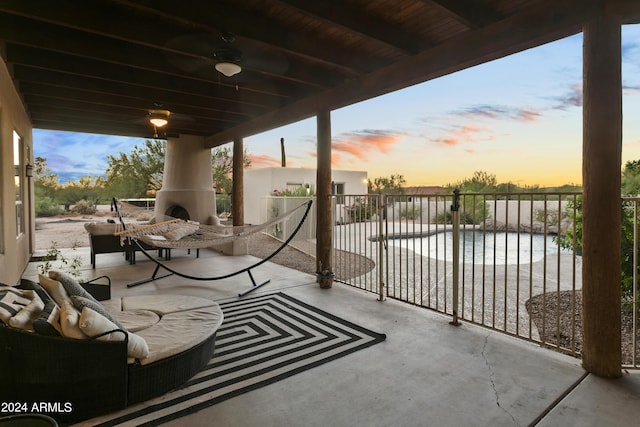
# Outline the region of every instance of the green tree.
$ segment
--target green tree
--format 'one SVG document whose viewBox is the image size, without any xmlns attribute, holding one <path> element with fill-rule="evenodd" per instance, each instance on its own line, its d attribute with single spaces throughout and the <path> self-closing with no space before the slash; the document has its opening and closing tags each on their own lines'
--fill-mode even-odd
<svg viewBox="0 0 640 427">
<path fill-rule="evenodd" d="M 47 162 L 46 158 L 36 156 L 34 164 L 34 189 L 35 211 L 36 216 L 50 216 L 59 214 L 61 210 L 56 198 L 56 193 L 59 186 L 58 175 L 53 173 L 51 169 L 47 166 Z"/>
<path fill-rule="evenodd" d="M 86 201 L 83 205 L 87 205 L 95 207 L 100 201 L 106 182 L 103 177 L 85 176 L 76 181 L 71 181 L 59 186 L 56 196 L 57 200 L 64 205 L 65 211 L 69 211 L 71 206 L 76 204 L 81 201 Z"/>
<path fill-rule="evenodd" d="M 228 147 L 218 147 L 212 150 L 212 175 L 214 188 L 217 193 L 230 194 L 232 190 L 232 179 L 233 161 L 232 148 Z M 252 165 L 245 149 L 243 156 L 243 168 L 248 168 Z"/>
<path fill-rule="evenodd" d="M 166 148 L 165 142 L 161 140 L 146 140 L 143 147 L 135 146 L 130 154 L 120 153 L 114 156 L 108 156 L 108 165 L 106 173 L 106 188 L 112 194 L 122 198 L 131 197 L 146 197 L 155 195 L 162 185 Z M 233 163 L 232 150 L 228 147 L 220 147 L 212 150 L 212 176 L 214 189 L 218 193 L 230 194 L 232 187 L 232 175 Z M 243 161 L 244 168 L 250 167 L 251 163 L 245 150 Z"/>
<path fill-rule="evenodd" d="M 40 157 L 39 156 L 34 158 L 34 185 L 44 187 L 55 189 L 59 184 L 59 180 L 57 174 L 52 173 L 52 170 L 48 167 L 46 158 Z"/>
<path fill-rule="evenodd" d="M 403 186 L 405 185 L 406 181 L 403 175 L 397 174 L 393 174 L 388 177 L 378 177 L 368 181 L 368 192 L 371 194 L 404 194 Z"/>
<path fill-rule="evenodd" d="M 36 197 L 47 197 L 51 199 L 55 199 L 55 192 L 59 185 L 58 175 L 53 173 L 51 169 L 47 166 L 47 160 L 42 157 L 36 157 L 34 164 L 34 185 Z"/>
<path fill-rule="evenodd" d="M 106 186 L 112 194 L 122 198 L 145 197 L 152 195 L 161 187 L 166 149 L 165 140 L 146 140 L 143 146 L 135 146 L 130 154 L 120 153 L 114 156 L 107 155 L 108 164 L 106 172 Z"/>
<path fill-rule="evenodd" d="M 496 192 L 498 185 L 496 175 L 483 171 L 475 171 L 472 177 L 463 179 L 463 180 L 453 184 L 448 184 L 447 188 L 452 191 L 456 188 L 460 189 L 460 193 L 481 193 Z"/>
<path fill-rule="evenodd" d="M 623 202 L 621 209 L 621 284 L 623 295 L 631 295 L 633 290 L 633 268 L 634 232 L 634 220 L 633 203 L 629 202 Z M 570 228 L 557 237 L 560 246 L 566 249 L 574 250 L 578 254 L 582 254 L 582 198 L 578 197 L 575 203 L 571 200 L 567 206 L 567 214 L 575 225 Z M 623 195 L 635 195 L 640 194 L 640 161 L 628 161 L 623 169 L 621 186 Z"/>
<path fill-rule="evenodd" d="M 640 159 L 635 161 L 627 161 L 623 170 L 622 175 L 622 195 L 633 196 L 640 195 Z"/>
</svg>

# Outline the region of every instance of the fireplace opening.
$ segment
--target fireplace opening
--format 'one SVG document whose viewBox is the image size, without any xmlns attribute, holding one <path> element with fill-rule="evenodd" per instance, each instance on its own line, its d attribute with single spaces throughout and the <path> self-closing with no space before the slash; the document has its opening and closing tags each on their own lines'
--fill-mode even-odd
<svg viewBox="0 0 640 427">
<path fill-rule="evenodd" d="M 181 206 L 177 205 L 175 205 L 169 208 L 168 208 L 165 214 L 167 216 L 184 220 L 190 220 L 190 218 L 189 214 L 186 209 Z"/>
</svg>

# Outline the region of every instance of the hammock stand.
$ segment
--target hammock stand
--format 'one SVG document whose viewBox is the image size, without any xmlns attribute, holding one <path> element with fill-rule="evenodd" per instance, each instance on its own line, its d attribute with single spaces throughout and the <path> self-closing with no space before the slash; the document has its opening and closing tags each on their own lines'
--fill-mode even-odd
<svg viewBox="0 0 640 427">
<path fill-rule="evenodd" d="M 178 276 L 192 280 L 201 281 L 214 281 L 229 278 L 247 272 L 252 283 L 251 287 L 238 294 L 240 298 L 269 283 L 270 279 L 258 284 L 254 278 L 251 270 L 270 260 L 287 246 L 294 238 L 301 228 L 311 209 L 312 201 L 310 200 L 295 208 L 283 216 L 284 218 L 306 205 L 306 208 L 300 221 L 289 237 L 272 253 L 263 259 L 247 267 L 237 271 L 220 276 L 204 277 L 194 276 L 182 273 L 172 268 L 155 258 L 145 250 L 135 237 L 127 236 L 131 240 L 147 258 L 154 262 L 156 266 L 150 278 L 145 279 L 127 284 L 128 288 L 133 287 L 170 276 L 174 274 Z M 117 205 L 117 201 L 114 199 L 115 210 L 124 228 L 125 227 L 123 219 L 120 215 Z M 165 269 L 168 273 L 158 276 L 159 268 Z M 243 237 L 241 234 L 234 237 Z M 126 232 L 122 232 L 119 234 L 126 234 Z M 268 222 L 273 224 L 273 221 Z"/>
</svg>

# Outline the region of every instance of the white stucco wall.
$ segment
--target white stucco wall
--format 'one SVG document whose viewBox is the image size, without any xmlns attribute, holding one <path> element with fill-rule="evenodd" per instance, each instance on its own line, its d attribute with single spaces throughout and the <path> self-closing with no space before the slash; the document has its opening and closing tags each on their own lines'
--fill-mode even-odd
<svg viewBox="0 0 640 427">
<path fill-rule="evenodd" d="M 19 280 L 29 261 L 35 240 L 35 234 L 33 202 L 33 180 L 24 176 L 24 168 L 20 172 L 22 176 L 23 190 L 23 202 L 26 206 L 25 219 L 25 232 L 16 237 L 16 221 L 15 206 L 13 132 L 16 131 L 22 139 L 25 148 L 22 160 L 23 165 L 33 163 L 32 126 L 18 95 L 4 61 L 0 58 L 0 162 L 0 228 L 0 282 L 7 284 L 16 284 Z"/>
<path fill-rule="evenodd" d="M 282 191 L 287 189 L 287 184 L 309 184 L 314 190 L 316 186 L 316 169 L 296 168 L 268 167 L 270 168 L 248 169 L 244 171 L 244 222 L 248 224 L 258 224 L 263 222 L 264 216 L 260 214 L 265 207 L 264 198 L 272 195 L 274 190 Z M 332 182 L 344 184 L 344 194 L 367 194 L 367 171 L 360 171 L 332 170 Z"/>
</svg>

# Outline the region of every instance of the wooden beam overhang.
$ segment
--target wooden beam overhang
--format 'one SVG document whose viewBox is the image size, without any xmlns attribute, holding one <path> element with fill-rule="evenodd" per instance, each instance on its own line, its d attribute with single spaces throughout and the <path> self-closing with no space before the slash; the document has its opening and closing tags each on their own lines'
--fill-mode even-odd
<svg viewBox="0 0 640 427">
<path fill-rule="evenodd" d="M 314 116 L 318 110 L 333 110 L 400 89 L 411 85 L 420 83 L 515 53 L 533 47 L 581 32 L 583 23 L 600 14 L 601 10 L 595 2 L 586 2 L 579 0 L 560 0 L 551 7 L 547 3 L 529 8 L 527 12 L 501 21 L 472 33 L 467 33 L 436 46 L 420 54 L 325 92 L 291 104 L 241 125 L 206 138 L 206 145 L 212 148 L 229 142 L 235 138 L 248 136 Z"/>
</svg>

